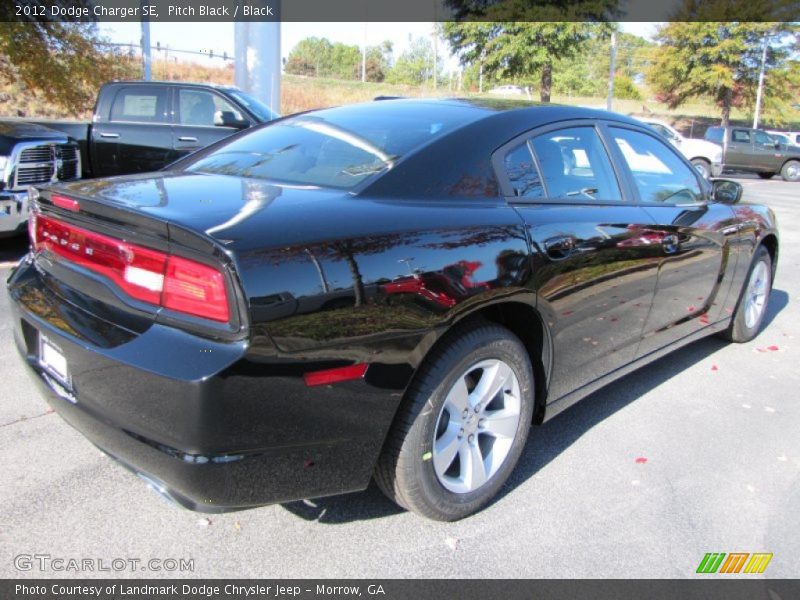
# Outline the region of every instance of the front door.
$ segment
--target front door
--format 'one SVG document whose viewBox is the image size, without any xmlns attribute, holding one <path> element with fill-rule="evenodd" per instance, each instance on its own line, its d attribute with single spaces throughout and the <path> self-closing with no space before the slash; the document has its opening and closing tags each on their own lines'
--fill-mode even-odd
<svg viewBox="0 0 800 600">
<path fill-rule="evenodd" d="M 240 129 L 221 125 L 223 114 L 227 113 L 237 120 L 244 121 L 243 115 L 233 105 L 220 95 L 212 91 L 189 87 L 178 87 L 175 91 L 175 101 L 176 123 L 174 129 L 174 141 L 173 148 L 176 160 L 181 157 L 236 133 Z"/>
<path fill-rule="evenodd" d="M 710 186 L 702 180 L 687 161 L 655 135 L 623 126 L 614 125 L 607 128 L 613 146 L 620 154 L 629 171 L 640 204 L 656 223 L 652 228 L 654 241 L 658 241 L 661 249 L 658 262 L 658 283 L 651 310 L 647 318 L 637 357 L 642 356 L 704 328 L 729 315 L 721 315 L 735 265 L 736 255 L 731 253 L 731 245 L 738 232 L 733 211 L 729 206 L 709 202 Z"/>
<path fill-rule="evenodd" d="M 537 292 L 540 312 L 551 333 L 554 355 L 549 400 L 553 401 L 632 361 L 654 293 L 660 248 L 651 240 L 654 221 L 642 208 L 625 201 L 627 195 L 595 126 L 583 121 L 538 131 L 528 139 L 502 149 L 502 159 L 495 158 L 497 168 L 504 171 L 507 198 L 525 220 L 532 244 L 533 264 L 532 285 Z"/>
</svg>

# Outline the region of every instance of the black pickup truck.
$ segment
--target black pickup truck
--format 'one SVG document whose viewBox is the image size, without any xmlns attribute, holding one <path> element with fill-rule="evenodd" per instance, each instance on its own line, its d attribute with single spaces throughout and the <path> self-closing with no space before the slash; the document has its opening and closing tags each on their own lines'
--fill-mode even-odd
<svg viewBox="0 0 800 600">
<path fill-rule="evenodd" d="M 779 172 L 785 181 L 800 182 L 800 146 L 784 143 L 762 130 L 743 127 L 731 126 L 726 127 L 714 126 L 706 130 L 705 139 L 718 144 L 723 148 L 723 162 L 725 170 L 755 173 L 765 179 L 769 179 Z"/>
<path fill-rule="evenodd" d="M 243 129 L 272 120 L 278 116 L 269 107 L 235 87 L 177 82 L 120 81 L 105 84 L 99 91 L 92 122 L 45 120 L 24 121 L 44 126 L 76 141 L 80 149 L 82 176 L 86 178 L 155 171 L 190 153 Z"/>
</svg>

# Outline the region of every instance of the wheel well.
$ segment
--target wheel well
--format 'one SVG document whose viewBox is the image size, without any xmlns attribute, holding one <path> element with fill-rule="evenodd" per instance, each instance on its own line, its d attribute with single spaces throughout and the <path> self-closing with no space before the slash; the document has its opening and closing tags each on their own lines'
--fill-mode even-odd
<svg viewBox="0 0 800 600">
<path fill-rule="evenodd" d="M 782 164 L 780 168 L 781 172 L 786 165 L 787 164 L 791 162 L 796 162 L 800 163 L 800 159 L 799 161 L 798 159 L 793 157 L 794 158 L 789 158 L 785 161 Z"/>
<path fill-rule="evenodd" d="M 710 165 L 711 163 L 712 162 L 705 157 L 701 156 L 696 156 L 692 158 L 691 157 L 690 162 L 697 160 L 701 160 L 706 163 Z"/>
<path fill-rule="evenodd" d="M 529 305 L 517 302 L 510 302 L 488 306 L 473 313 L 466 319 L 484 319 L 498 324 L 508 329 L 518 337 L 526 347 L 534 373 L 535 396 L 534 423 L 541 423 L 544 417 L 550 361 L 550 347 L 543 323 L 537 311 Z"/>
<path fill-rule="evenodd" d="M 768 234 L 761 240 L 761 244 L 766 248 L 770 255 L 772 266 L 773 280 L 776 269 L 778 256 L 778 242 L 777 237 L 773 234 Z"/>
</svg>

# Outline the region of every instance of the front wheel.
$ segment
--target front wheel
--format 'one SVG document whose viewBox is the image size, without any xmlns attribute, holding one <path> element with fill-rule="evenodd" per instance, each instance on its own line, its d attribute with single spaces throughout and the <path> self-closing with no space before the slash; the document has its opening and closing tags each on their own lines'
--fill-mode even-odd
<svg viewBox="0 0 800 600">
<path fill-rule="evenodd" d="M 711 166 L 710 162 L 704 159 L 700 158 L 692 159 L 691 163 L 704 179 L 708 179 L 711 174 Z"/>
<path fill-rule="evenodd" d="M 765 315 L 772 287 L 772 261 L 769 253 L 764 246 L 759 246 L 754 256 L 745 286 L 740 296 L 739 301 L 728 329 L 721 333 L 724 338 L 733 342 L 746 342 L 752 340 L 759 332 Z"/>
<path fill-rule="evenodd" d="M 388 439 L 376 470 L 375 479 L 384 493 L 400 505 L 421 515 L 435 520 L 454 521 L 476 512 L 493 498 L 512 472 L 525 445 L 532 418 L 534 399 L 534 376 L 525 346 L 508 330 L 497 325 L 479 323 L 453 333 L 426 361 L 410 389 Z"/>
<path fill-rule="evenodd" d="M 794 182 L 800 181 L 800 161 L 795 160 L 791 160 L 786 162 L 783 166 L 781 170 L 781 176 L 785 181 Z"/>
</svg>

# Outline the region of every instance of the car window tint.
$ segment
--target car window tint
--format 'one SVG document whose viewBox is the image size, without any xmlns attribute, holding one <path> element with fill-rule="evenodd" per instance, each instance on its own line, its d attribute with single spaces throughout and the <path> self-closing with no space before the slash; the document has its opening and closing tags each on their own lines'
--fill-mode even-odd
<svg viewBox="0 0 800 600">
<path fill-rule="evenodd" d="M 380 102 L 367 107 L 345 107 L 288 118 L 264 128 L 259 128 L 215 148 L 212 152 L 200 154 L 183 167 L 188 171 L 214 173 L 269 180 L 280 183 L 349 189 L 367 178 L 392 168 L 398 159 L 417 147 L 446 133 L 461 124 L 465 116 L 461 110 L 425 114 L 420 110 L 396 111 L 393 118 L 386 118 Z"/>
<path fill-rule="evenodd" d="M 705 134 L 705 139 L 719 144 L 723 144 L 723 129 L 719 127 L 710 127 Z"/>
<path fill-rule="evenodd" d="M 548 197 L 573 199 L 581 201 L 621 201 L 621 193 L 609 157 L 594 127 L 575 127 L 550 132 L 533 138 L 532 143 L 541 171 Z"/>
<path fill-rule="evenodd" d="M 630 170 L 643 202 L 664 203 L 691 203 L 700 201 L 704 195 L 694 170 L 676 155 L 666 143 L 652 136 L 636 131 L 619 128 L 612 128 L 614 140 L 621 152 Z"/>
<path fill-rule="evenodd" d="M 242 114 L 228 102 L 216 94 L 204 90 L 186 89 L 179 89 L 179 122 L 184 125 L 205 126 L 214 126 L 216 122 L 221 122 L 223 112 L 230 112 L 235 120 L 242 120 Z"/>
<path fill-rule="evenodd" d="M 747 143 L 751 142 L 750 131 L 736 129 L 732 131 L 732 141 L 735 142 Z"/>
<path fill-rule="evenodd" d="M 164 88 L 152 86 L 134 86 L 121 89 L 117 94 L 114 100 L 111 111 L 111 121 L 148 122 L 166 122 L 165 108 L 166 92 Z"/>
<path fill-rule="evenodd" d="M 540 198 L 544 196 L 544 190 L 527 143 L 524 143 L 506 154 L 504 163 L 506 172 L 514 191 L 514 195 L 518 197 L 533 198 Z"/>
<path fill-rule="evenodd" d="M 774 144 L 775 138 L 773 138 L 767 134 L 761 131 L 757 131 L 754 133 L 755 141 L 757 144 L 773 146 Z"/>
</svg>

